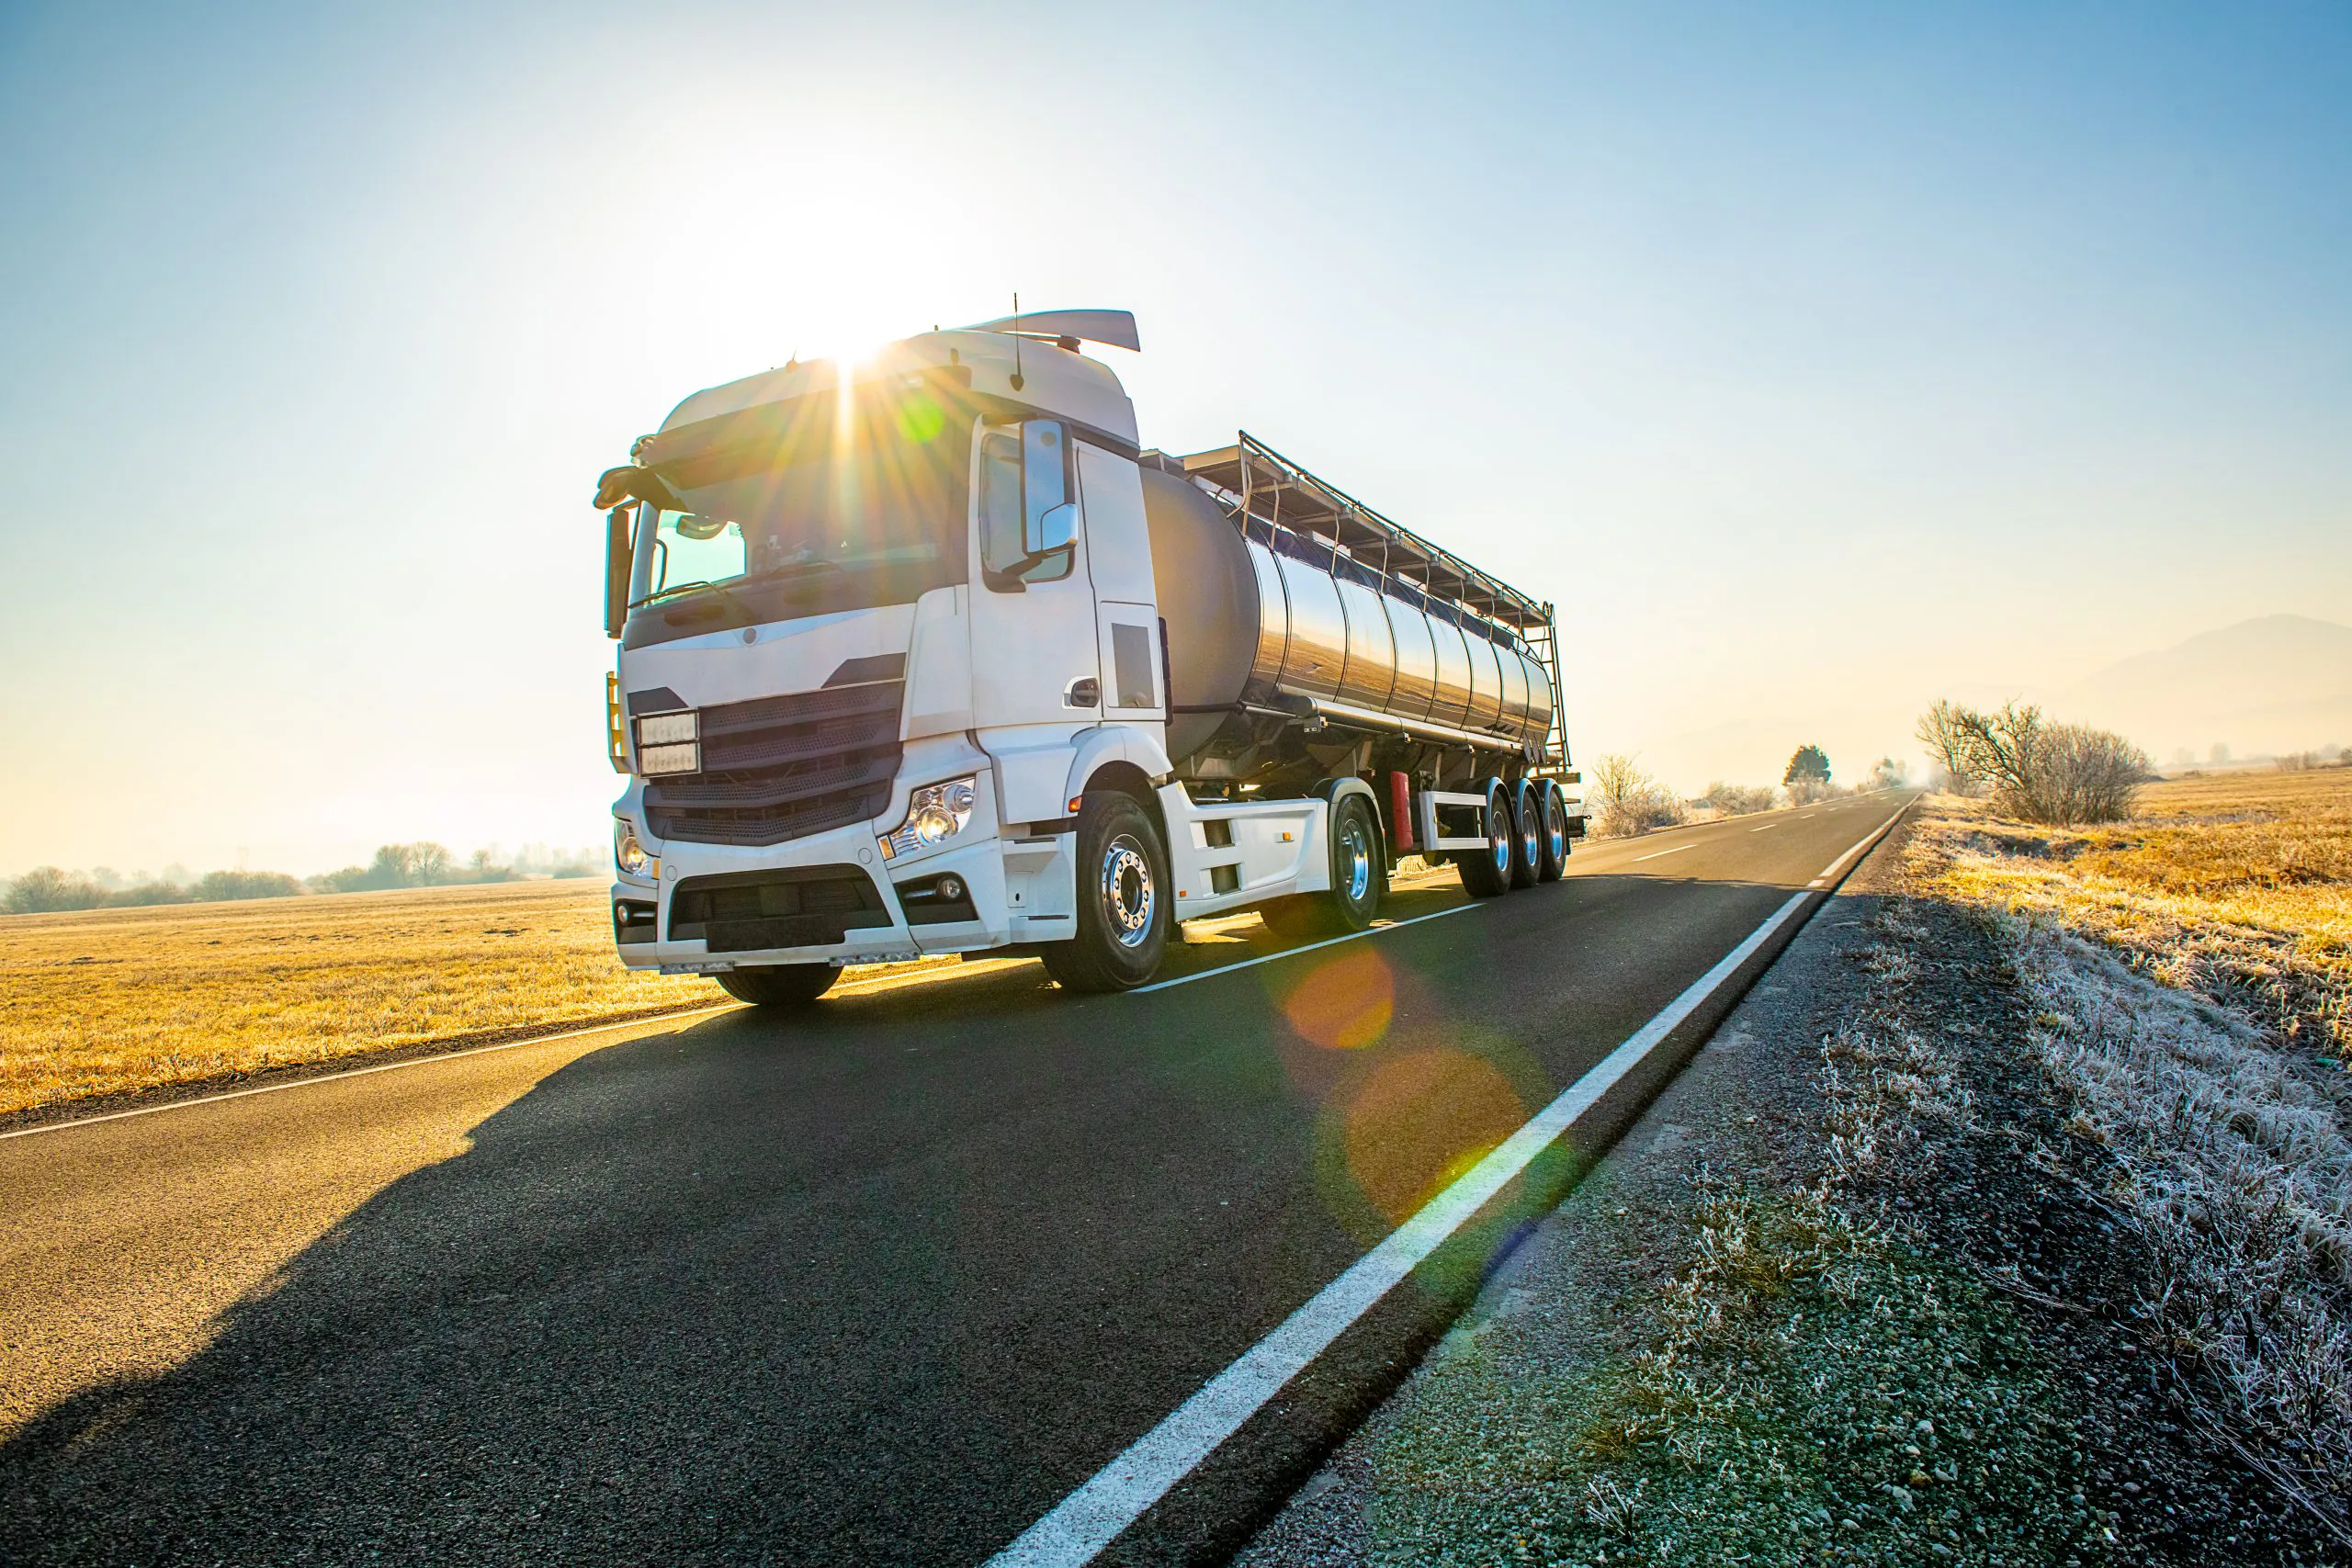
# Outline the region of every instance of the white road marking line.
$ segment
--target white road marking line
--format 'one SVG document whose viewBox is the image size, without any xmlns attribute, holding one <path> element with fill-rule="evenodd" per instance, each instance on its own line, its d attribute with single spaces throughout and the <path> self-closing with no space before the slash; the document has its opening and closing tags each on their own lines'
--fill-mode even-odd
<svg viewBox="0 0 2352 1568">
<path fill-rule="evenodd" d="M 1692 843 L 1685 843 L 1673 848 L 1637 857 L 1634 857 L 1635 862 L 1646 861 L 1682 852 L 1698 846 Z"/>
<path fill-rule="evenodd" d="M 705 1008 L 594 1025 L 389 1063 L 369 1066 L 52 1123 L 0 1132 L 0 1141 L 84 1127 L 112 1121 L 158 1113 L 356 1077 L 441 1063 L 475 1055 L 552 1043 L 594 1033 L 644 1025 L 657 1025 L 735 1009 L 744 1004 L 731 1002 Z"/>
<path fill-rule="evenodd" d="M 1142 995 L 1245 969 L 1336 944 L 1484 907 L 1481 903 L 1469 903 L 1400 920 L 1377 924 L 1365 930 L 1153 984 L 1136 987 L 1125 994 Z"/>
<path fill-rule="evenodd" d="M 989 1568 L 1080 1568 L 1158 1502 L 1478 1211 L 1602 1098 L 1812 900 L 1812 893 L 1792 894 L 1766 921 L 1660 1012 L 1447 1189 L 989 1561 Z M 1826 876 L 1871 845 L 1895 819 L 1893 816 L 1835 862 Z"/>
<path fill-rule="evenodd" d="M 1750 829 L 1751 832 L 1759 833 L 1764 831 L 1772 830 L 1781 824 L 1774 823 Z"/>
</svg>

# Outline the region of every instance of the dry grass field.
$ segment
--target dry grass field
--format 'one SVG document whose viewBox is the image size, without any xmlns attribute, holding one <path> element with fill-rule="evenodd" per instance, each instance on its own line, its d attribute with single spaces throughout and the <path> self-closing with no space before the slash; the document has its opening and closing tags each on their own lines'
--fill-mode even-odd
<svg viewBox="0 0 2352 1568">
<path fill-rule="evenodd" d="M 1940 890 L 1967 902 L 2060 921 L 2124 951 L 2137 967 L 2173 986 L 2248 1007 L 2288 1038 L 2306 1040 L 2352 1060 L 2352 769 L 2290 773 L 2249 771 L 2171 781 L 2147 788 L 2132 821 L 2075 830 L 2002 821 L 1982 802 L 1939 797 L 1929 818 L 1928 835 L 1954 851 L 1939 873 Z"/>
<path fill-rule="evenodd" d="M 0 918 L 0 1114 L 114 1092 L 201 1081 L 372 1054 L 396 1047 L 594 1021 L 727 1000 L 709 980 L 628 973 L 614 956 L 605 886 L 594 881 L 568 880 Z"/>
</svg>

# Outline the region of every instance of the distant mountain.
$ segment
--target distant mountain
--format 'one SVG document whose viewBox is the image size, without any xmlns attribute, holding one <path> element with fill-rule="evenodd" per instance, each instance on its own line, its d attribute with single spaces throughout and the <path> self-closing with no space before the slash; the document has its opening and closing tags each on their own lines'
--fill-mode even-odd
<svg viewBox="0 0 2352 1568">
<path fill-rule="evenodd" d="M 2242 756 L 2352 743 L 2352 626 L 2283 614 L 2256 618 L 2194 637 L 2169 649 L 2132 657 L 2051 695 L 2047 705 L 2053 715 L 2121 731 L 2163 762 L 2183 747 L 2202 758 L 2216 741 Z"/>
</svg>

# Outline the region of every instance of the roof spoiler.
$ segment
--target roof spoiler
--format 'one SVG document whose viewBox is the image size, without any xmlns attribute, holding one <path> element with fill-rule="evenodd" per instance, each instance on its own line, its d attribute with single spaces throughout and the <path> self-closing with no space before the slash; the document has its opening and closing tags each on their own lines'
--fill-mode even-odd
<svg viewBox="0 0 2352 1568">
<path fill-rule="evenodd" d="M 1140 352 L 1136 319 L 1130 311 L 1108 310 L 1068 310 L 1026 312 L 974 324 L 958 330 L 993 332 L 1046 339 L 1067 337 Z"/>
</svg>

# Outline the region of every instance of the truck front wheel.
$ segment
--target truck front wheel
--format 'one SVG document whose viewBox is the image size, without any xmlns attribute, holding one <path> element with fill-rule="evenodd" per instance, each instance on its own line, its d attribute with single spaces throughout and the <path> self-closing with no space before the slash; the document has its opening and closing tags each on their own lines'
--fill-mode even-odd
<svg viewBox="0 0 2352 1568">
<path fill-rule="evenodd" d="M 741 1002 L 781 1010 L 810 1005 L 834 984 L 842 971 L 830 964 L 779 964 L 723 971 L 714 976 L 725 991 Z"/>
<path fill-rule="evenodd" d="M 1120 992 L 1147 983 L 1160 966 L 1172 922 L 1167 853 L 1149 814 L 1132 796 L 1114 791 L 1089 791 L 1083 798 L 1076 827 L 1077 931 L 1072 941 L 1046 944 L 1039 953 L 1051 977 L 1064 988 L 1082 992 Z"/>
</svg>

